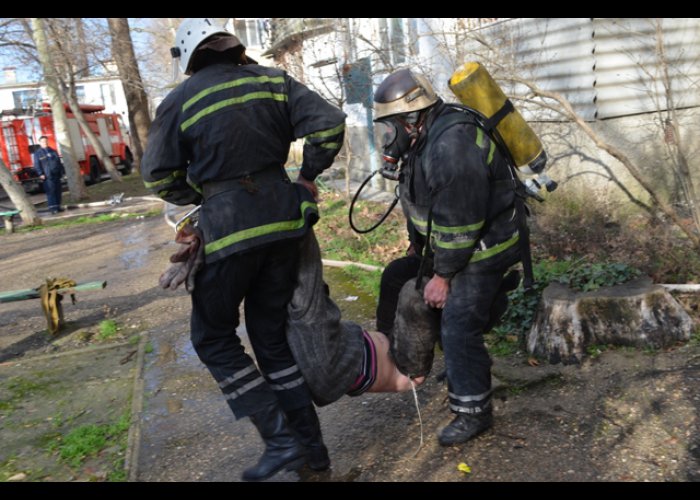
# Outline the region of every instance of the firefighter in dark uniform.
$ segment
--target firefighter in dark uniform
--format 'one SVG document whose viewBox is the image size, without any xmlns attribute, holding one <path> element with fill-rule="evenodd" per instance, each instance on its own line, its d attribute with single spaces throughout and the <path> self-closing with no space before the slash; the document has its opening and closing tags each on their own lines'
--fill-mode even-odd
<svg viewBox="0 0 700 500">
<path fill-rule="evenodd" d="M 61 206 L 61 200 L 62 192 L 61 179 L 65 172 L 62 162 L 57 152 L 52 148 L 48 146 L 48 138 L 42 135 L 39 140 L 40 148 L 36 149 L 33 154 L 34 169 L 36 173 L 43 182 L 44 190 L 46 194 L 48 207 L 52 215 L 65 210 Z"/>
<path fill-rule="evenodd" d="M 439 443 L 444 446 L 465 442 L 492 426 L 490 358 L 482 337 L 507 308 L 506 290 L 516 287 L 520 276 L 514 271 L 504 279 L 509 268 L 520 260 L 519 237 L 515 211 L 515 193 L 509 166 L 484 131 L 473 123 L 456 123 L 446 127 L 440 125 L 450 114 L 460 112 L 446 104 L 438 97 L 425 77 L 405 69 L 394 72 L 384 80 L 375 92 L 375 120 L 386 125 L 385 155 L 402 159 L 399 189 L 402 207 L 408 223 L 412 254 L 391 263 L 383 273 L 377 323 L 380 330 L 390 333 L 398 292 L 407 280 L 418 275 L 423 251 L 427 252 L 423 295 L 426 303 L 441 312 L 441 338 L 445 359 L 450 409 L 457 417 L 439 433 Z"/>
<path fill-rule="evenodd" d="M 205 266 L 197 273 L 192 298 L 191 339 L 197 354 L 215 378 L 236 418 L 250 417 L 267 446 L 258 464 L 242 473 L 245 480 L 264 480 L 281 470 L 301 467 L 306 461 L 313 470 L 324 470 L 331 464 L 308 388 L 293 358 L 286 339 L 287 306 L 294 291 L 298 257 L 298 241 L 318 219 L 315 178 L 333 162 L 343 142 L 345 114 L 281 70 L 261 66 L 245 56 L 245 48 L 237 38 L 209 19 L 186 19 L 179 27 L 172 52 L 189 78 L 176 87 L 158 107 L 143 160 L 142 173 L 146 186 L 165 200 L 178 205 L 201 204 L 199 226 L 204 238 Z M 284 168 L 292 140 L 305 137 L 303 162 L 297 182 L 290 181 Z M 240 304 L 245 299 L 245 325 L 257 362 L 257 368 L 236 335 Z"/>
</svg>

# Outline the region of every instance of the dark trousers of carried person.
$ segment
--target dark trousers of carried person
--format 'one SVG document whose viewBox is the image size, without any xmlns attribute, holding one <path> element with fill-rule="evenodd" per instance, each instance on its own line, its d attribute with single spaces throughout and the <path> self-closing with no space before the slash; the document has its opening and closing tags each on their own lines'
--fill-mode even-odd
<svg viewBox="0 0 700 500">
<path fill-rule="evenodd" d="M 491 427 L 493 423 L 491 400 L 491 361 L 482 336 L 495 326 L 507 309 L 508 303 L 507 292 L 516 288 L 520 280 L 520 275 L 516 270 L 506 274 L 507 269 L 488 273 L 468 273 L 466 269 L 457 273 L 451 280 L 449 294 L 443 311 L 435 310 L 435 314 L 441 314 L 440 340 L 444 354 L 450 410 L 457 415 L 454 421 L 442 431 L 439 437 L 440 444 L 446 446 L 463 442 Z M 399 293 L 408 280 L 417 276 L 421 265 L 421 257 L 413 255 L 397 259 L 388 265 L 382 274 L 377 312 L 377 329 L 391 338 Z M 432 272 L 428 270 L 428 275 L 423 277 L 423 286 L 429 280 Z"/>
<path fill-rule="evenodd" d="M 299 469 L 306 461 L 313 470 L 325 470 L 330 464 L 327 450 L 322 441 L 320 425 L 308 388 L 295 362 L 286 339 L 287 306 L 294 292 L 299 249 L 296 239 L 275 242 L 207 264 L 197 275 L 192 300 L 191 336 L 194 348 L 217 382 L 236 418 L 250 417 L 265 442 L 265 451 L 256 466 L 246 469 L 243 474 L 244 480 L 263 480 L 283 469 Z M 239 321 L 239 307 L 243 299 L 246 329 L 260 370 L 246 352 L 236 332 Z"/>
<path fill-rule="evenodd" d="M 47 175 L 43 182 L 43 188 L 47 197 L 47 201 L 48 207 L 51 213 L 55 213 L 62 211 L 61 206 L 62 191 L 61 174 L 56 175 Z"/>
</svg>

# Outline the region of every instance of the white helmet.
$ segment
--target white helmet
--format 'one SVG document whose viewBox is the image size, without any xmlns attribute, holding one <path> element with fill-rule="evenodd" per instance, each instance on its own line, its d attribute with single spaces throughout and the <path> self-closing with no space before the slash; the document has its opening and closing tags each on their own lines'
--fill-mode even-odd
<svg viewBox="0 0 700 500">
<path fill-rule="evenodd" d="M 188 18 L 181 23 L 177 31 L 175 41 L 175 45 L 171 50 L 171 55 L 175 58 L 179 58 L 179 66 L 183 73 L 188 75 L 190 68 L 188 67 L 192 56 L 198 46 L 206 39 L 213 35 L 220 34 L 233 36 L 234 35 L 209 18 Z"/>
</svg>

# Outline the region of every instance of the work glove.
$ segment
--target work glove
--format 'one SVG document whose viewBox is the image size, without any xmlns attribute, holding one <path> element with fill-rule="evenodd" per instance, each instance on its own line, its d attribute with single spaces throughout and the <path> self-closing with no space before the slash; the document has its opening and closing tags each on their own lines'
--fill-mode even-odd
<svg viewBox="0 0 700 500">
<path fill-rule="evenodd" d="M 170 256 L 170 265 L 159 278 L 159 284 L 164 289 L 176 290 L 184 281 L 186 289 L 189 293 L 193 292 L 195 284 L 195 276 L 204 263 L 204 250 L 202 233 L 198 228 L 189 223 L 187 223 L 178 230 L 175 241 L 181 245 L 176 253 Z"/>
</svg>

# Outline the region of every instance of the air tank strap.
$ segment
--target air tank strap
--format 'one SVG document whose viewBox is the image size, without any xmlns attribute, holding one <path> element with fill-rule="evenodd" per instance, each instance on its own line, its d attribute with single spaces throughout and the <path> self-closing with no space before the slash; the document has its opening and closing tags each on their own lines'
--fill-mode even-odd
<svg viewBox="0 0 700 500">
<path fill-rule="evenodd" d="M 484 121 L 483 125 L 487 132 L 491 133 L 497 126 L 505 117 L 505 116 L 514 111 L 514 107 L 512 103 L 509 99 L 506 99 L 504 105 L 492 116 Z"/>
</svg>

